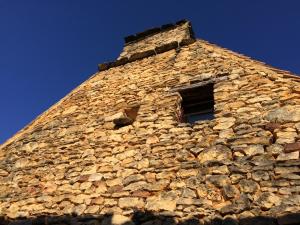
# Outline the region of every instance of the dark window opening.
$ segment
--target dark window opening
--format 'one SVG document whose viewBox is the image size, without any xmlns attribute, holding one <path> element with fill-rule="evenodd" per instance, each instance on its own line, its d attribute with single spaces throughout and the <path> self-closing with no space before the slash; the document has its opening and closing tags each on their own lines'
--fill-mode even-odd
<svg viewBox="0 0 300 225">
<path fill-rule="evenodd" d="M 113 120 L 114 124 L 115 124 L 115 128 L 118 129 L 125 126 L 130 125 L 135 121 L 139 110 L 140 106 L 133 106 L 133 107 L 125 109 L 124 112 L 120 113 L 119 112 L 119 116 Z"/>
<path fill-rule="evenodd" d="M 204 120 L 210 120 L 214 118 L 214 104 L 213 87 L 213 83 L 211 83 L 206 85 L 192 88 L 187 88 L 180 91 L 180 94 L 182 98 L 182 104 L 181 121 L 193 124 L 197 121 Z"/>
</svg>

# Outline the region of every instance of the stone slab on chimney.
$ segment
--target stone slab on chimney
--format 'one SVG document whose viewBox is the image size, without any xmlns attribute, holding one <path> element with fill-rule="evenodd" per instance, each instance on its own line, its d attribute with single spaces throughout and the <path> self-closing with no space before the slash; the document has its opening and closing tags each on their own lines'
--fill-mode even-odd
<svg viewBox="0 0 300 225">
<path fill-rule="evenodd" d="M 118 59 L 126 58 L 130 58 L 134 54 L 148 51 L 153 50 L 158 47 L 171 43 L 175 42 L 180 43 L 185 40 L 193 39 L 193 33 L 190 21 L 182 20 L 174 24 L 167 24 L 157 28 L 153 28 L 137 34 L 125 37 L 125 45 Z"/>
</svg>

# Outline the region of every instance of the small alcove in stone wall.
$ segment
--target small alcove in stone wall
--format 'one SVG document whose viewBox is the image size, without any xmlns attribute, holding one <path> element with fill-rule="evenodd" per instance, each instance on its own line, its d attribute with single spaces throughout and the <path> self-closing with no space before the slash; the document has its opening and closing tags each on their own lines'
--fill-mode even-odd
<svg viewBox="0 0 300 225">
<path fill-rule="evenodd" d="M 134 105 L 136 106 L 129 107 L 124 110 L 124 112 L 120 112 L 117 117 L 113 119 L 113 123 L 115 124 L 115 128 L 117 129 L 125 126 L 130 125 L 135 121 L 140 107 L 139 105 Z"/>
</svg>

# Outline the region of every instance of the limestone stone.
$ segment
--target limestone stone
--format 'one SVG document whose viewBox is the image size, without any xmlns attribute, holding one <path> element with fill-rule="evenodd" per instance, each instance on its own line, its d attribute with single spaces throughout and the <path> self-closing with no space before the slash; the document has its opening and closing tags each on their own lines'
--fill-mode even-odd
<svg viewBox="0 0 300 225">
<path fill-rule="evenodd" d="M 117 200 L 109 198 L 106 198 L 104 202 L 104 205 L 107 206 L 111 207 L 116 206 L 118 202 L 117 201 Z"/>
<path fill-rule="evenodd" d="M 80 189 L 82 190 L 89 189 L 92 185 L 92 183 L 90 182 L 84 182 L 80 184 Z"/>
<path fill-rule="evenodd" d="M 264 147 L 261 145 L 249 145 L 242 151 L 244 151 L 246 155 L 251 156 L 257 155 L 264 154 Z"/>
<path fill-rule="evenodd" d="M 167 188 L 169 184 L 169 180 L 159 180 L 159 181 L 152 183 L 150 183 L 144 186 L 143 189 L 149 191 L 159 191 L 163 190 Z"/>
<path fill-rule="evenodd" d="M 179 198 L 176 203 L 178 204 L 176 205 L 199 205 L 197 206 L 203 205 L 204 202 L 202 200 L 194 198 Z"/>
<path fill-rule="evenodd" d="M 137 162 L 137 167 L 136 165 L 137 169 L 141 169 L 148 168 L 150 164 L 150 163 L 148 159 L 143 159 Z"/>
<path fill-rule="evenodd" d="M 135 182 L 128 185 L 124 188 L 124 190 L 135 191 L 139 190 L 143 190 L 145 186 L 146 187 L 147 186 L 147 182 L 143 181 L 137 181 L 139 182 Z"/>
<path fill-rule="evenodd" d="M 88 206 L 86 210 L 85 209 L 85 213 L 90 214 L 97 214 L 99 210 L 100 207 L 97 205 L 91 205 L 93 206 Z"/>
<path fill-rule="evenodd" d="M 82 194 L 78 194 L 80 195 L 74 195 L 70 197 L 70 201 L 74 203 L 81 204 L 85 202 L 86 200 L 90 198 L 90 196 L 88 195 Z"/>
<path fill-rule="evenodd" d="M 255 182 L 251 180 L 248 180 L 244 179 L 239 182 L 239 186 L 242 192 L 247 193 L 252 193 L 256 192 L 259 188 L 259 185 Z"/>
<path fill-rule="evenodd" d="M 228 198 L 232 198 L 236 197 L 240 193 L 238 189 L 233 185 L 225 185 L 223 188 L 224 195 Z"/>
<path fill-rule="evenodd" d="M 272 138 L 269 136 L 265 137 L 263 136 L 261 137 L 246 137 L 237 139 L 232 143 L 235 145 L 252 144 L 268 145 L 272 142 Z"/>
<path fill-rule="evenodd" d="M 277 160 L 281 161 L 288 160 L 299 159 L 299 151 L 294 151 L 296 152 L 285 153 L 281 153 L 277 158 Z"/>
<path fill-rule="evenodd" d="M 277 167 L 279 166 L 275 167 L 274 172 L 277 174 L 292 173 L 296 173 L 300 172 L 300 168 L 296 166 L 292 167 Z"/>
<path fill-rule="evenodd" d="M 124 159 L 132 157 L 136 155 L 138 153 L 134 150 L 128 150 L 124 152 L 117 155 L 116 158 L 120 160 L 124 160 Z"/>
<path fill-rule="evenodd" d="M 255 97 L 248 100 L 247 103 L 254 103 L 261 102 L 270 101 L 273 99 L 271 97 L 267 96 L 257 96 L 259 97 Z"/>
<path fill-rule="evenodd" d="M 104 193 L 107 191 L 107 187 L 105 182 L 94 182 L 94 184 L 96 187 L 95 192 L 97 193 L 101 193 L 99 194 Z"/>
<path fill-rule="evenodd" d="M 267 193 L 265 192 L 260 195 L 256 201 L 257 204 L 265 210 L 269 209 L 275 205 L 277 206 L 280 205 L 280 198 L 274 194 L 269 192 Z"/>
<path fill-rule="evenodd" d="M 231 128 L 227 129 L 225 129 L 220 131 L 219 136 L 221 138 L 232 138 L 234 135 L 233 129 Z"/>
<path fill-rule="evenodd" d="M 287 105 L 282 107 L 281 107 L 271 111 L 267 114 L 265 118 L 270 121 L 273 122 L 278 122 L 282 123 L 287 122 L 299 122 L 300 120 L 300 105 L 296 106 Z"/>
<path fill-rule="evenodd" d="M 102 197 L 97 197 L 91 200 L 92 205 L 93 204 L 98 205 L 102 205 L 104 202 L 104 198 Z"/>
<path fill-rule="evenodd" d="M 217 145 L 217 146 L 210 148 L 206 149 L 199 154 L 198 157 L 199 161 L 202 163 L 204 163 L 210 161 L 219 161 L 228 160 L 232 159 L 232 154 L 231 150 L 227 147 L 222 145 Z"/>
<path fill-rule="evenodd" d="M 246 195 L 242 194 L 238 197 L 240 198 L 235 199 L 232 203 L 228 204 L 225 204 L 219 211 L 224 215 L 232 214 L 235 213 L 239 213 L 244 211 L 248 209 L 249 209 L 249 200 Z"/>
<path fill-rule="evenodd" d="M 283 131 L 279 132 L 276 132 L 276 138 L 277 136 L 276 143 L 280 144 L 291 143 L 295 142 L 296 136 L 297 138 L 297 133 L 294 131 Z"/>
<path fill-rule="evenodd" d="M 15 167 L 18 168 L 22 168 L 26 167 L 30 165 L 30 161 L 29 160 L 24 158 L 25 159 L 18 159 L 15 164 Z"/>
<path fill-rule="evenodd" d="M 196 176 L 199 172 L 199 171 L 195 169 L 189 170 L 183 170 L 185 169 L 181 170 L 177 172 L 177 176 L 183 178 L 194 176 Z"/>
<path fill-rule="evenodd" d="M 270 178 L 270 177 L 267 171 L 256 171 L 252 174 L 252 178 L 253 180 L 258 182 L 264 180 L 269 180 Z"/>
<path fill-rule="evenodd" d="M 224 130 L 229 128 L 233 126 L 234 124 L 236 119 L 232 117 L 227 117 L 229 118 L 221 118 L 217 120 L 217 125 L 212 128 L 215 130 Z"/>
<path fill-rule="evenodd" d="M 143 208 L 144 206 L 145 205 L 143 200 L 135 197 L 129 197 L 125 198 L 120 198 L 119 201 L 119 207 L 122 208 Z"/>
<path fill-rule="evenodd" d="M 207 187 L 204 185 L 199 185 L 198 187 L 197 185 L 196 191 L 199 198 L 203 198 L 207 196 L 208 192 Z"/>
<path fill-rule="evenodd" d="M 123 183 L 125 186 L 131 183 L 143 180 L 145 180 L 145 177 L 143 175 L 139 174 L 133 174 L 135 175 L 131 175 L 127 177 L 123 180 Z"/>
<path fill-rule="evenodd" d="M 91 174 L 88 178 L 88 181 L 93 182 L 94 181 L 98 181 L 102 180 L 103 176 L 102 174 L 98 173 L 93 173 L 95 174 Z"/>
<path fill-rule="evenodd" d="M 122 183 L 122 179 L 118 178 L 114 178 L 116 179 L 108 180 L 106 182 L 107 186 L 112 186 L 121 185 Z"/>
<path fill-rule="evenodd" d="M 65 110 L 64 110 L 62 114 L 65 115 L 73 113 L 77 110 L 78 106 L 72 106 L 70 107 Z"/>
<path fill-rule="evenodd" d="M 92 166 L 88 166 L 83 169 L 81 173 L 81 175 L 89 175 L 97 172 L 97 170 L 98 166 L 96 165 L 90 165 Z"/>
<path fill-rule="evenodd" d="M 224 175 L 210 175 L 212 176 L 207 176 L 207 180 L 214 185 L 221 188 L 221 187 L 225 187 L 224 186 L 229 184 L 230 182 L 230 180 L 228 176 Z"/>
<path fill-rule="evenodd" d="M 57 184 L 56 184 L 53 182 L 46 182 L 45 184 L 41 184 L 44 186 L 44 191 L 48 193 L 51 193 L 56 191 L 57 189 Z"/>
<path fill-rule="evenodd" d="M 155 144 L 159 142 L 159 138 L 155 135 L 151 136 L 149 136 L 146 141 L 146 144 Z"/>
<path fill-rule="evenodd" d="M 231 173 L 230 172 L 228 168 L 228 166 L 224 165 L 220 166 L 212 167 L 210 169 L 212 174 L 222 175 L 227 174 Z"/>
<path fill-rule="evenodd" d="M 176 199 L 166 199 L 154 196 L 152 197 L 147 198 L 146 202 L 146 206 L 144 207 L 148 210 L 155 211 L 167 210 L 165 211 L 174 211 L 176 208 Z"/>
<path fill-rule="evenodd" d="M 77 215 L 82 215 L 86 209 L 88 207 L 84 204 L 79 204 L 81 205 L 78 205 L 74 207 L 73 212 Z"/>
</svg>

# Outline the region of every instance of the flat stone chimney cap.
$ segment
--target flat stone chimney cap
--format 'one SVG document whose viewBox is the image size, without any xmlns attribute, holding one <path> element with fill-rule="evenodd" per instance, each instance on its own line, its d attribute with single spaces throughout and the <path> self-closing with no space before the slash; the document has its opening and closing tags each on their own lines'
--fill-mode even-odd
<svg viewBox="0 0 300 225">
<path fill-rule="evenodd" d="M 182 25 L 186 23 L 188 23 L 190 28 L 190 33 L 192 37 L 190 38 L 194 38 L 194 32 L 192 31 L 192 27 L 190 21 L 183 19 L 184 20 L 177 21 L 177 22 L 173 24 L 174 23 L 165 24 L 159 27 L 151 28 L 146 30 L 142 32 L 137 33 L 133 35 L 128 36 L 124 38 L 125 42 L 125 44 L 128 44 L 139 41 L 145 38 L 159 33 L 162 32 L 177 28 L 177 27 Z"/>
<path fill-rule="evenodd" d="M 188 20 L 181 20 L 173 24 L 166 24 L 156 28 L 152 28 L 145 31 L 129 36 L 125 37 L 125 44 L 122 51 L 116 61 L 99 64 L 98 67 L 99 71 L 103 71 L 113 67 L 121 66 L 121 65 L 155 55 L 174 49 L 178 49 L 183 46 L 188 45 L 195 42 L 194 32 L 193 32 L 191 24 Z"/>
</svg>

